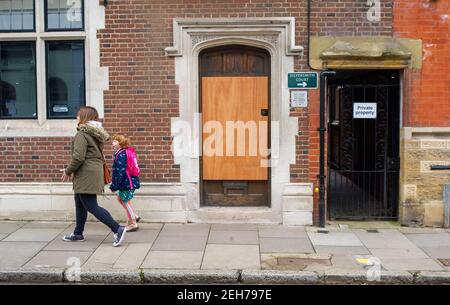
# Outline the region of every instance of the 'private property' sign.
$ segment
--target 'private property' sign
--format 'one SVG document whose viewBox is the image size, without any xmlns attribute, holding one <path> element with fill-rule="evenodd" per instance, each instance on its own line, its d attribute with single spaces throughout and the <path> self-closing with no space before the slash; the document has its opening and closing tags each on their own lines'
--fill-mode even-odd
<svg viewBox="0 0 450 305">
<path fill-rule="evenodd" d="M 377 104 L 375 103 L 354 103 L 353 106 L 353 118 L 356 119 L 376 119 L 377 115 Z"/>
</svg>

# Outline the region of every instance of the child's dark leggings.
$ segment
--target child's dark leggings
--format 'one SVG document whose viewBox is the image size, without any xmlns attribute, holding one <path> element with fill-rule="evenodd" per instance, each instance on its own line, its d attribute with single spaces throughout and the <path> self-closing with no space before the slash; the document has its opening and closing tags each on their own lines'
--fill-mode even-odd
<svg viewBox="0 0 450 305">
<path fill-rule="evenodd" d="M 115 221 L 107 210 L 99 206 L 97 200 L 97 195 L 87 194 L 75 194 L 76 216 L 76 226 L 74 234 L 78 235 L 82 235 L 84 230 L 85 225 L 87 218 L 89 212 L 95 216 L 98 220 L 107 226 L 116 234 L 120 225 Z"/>
</svg>

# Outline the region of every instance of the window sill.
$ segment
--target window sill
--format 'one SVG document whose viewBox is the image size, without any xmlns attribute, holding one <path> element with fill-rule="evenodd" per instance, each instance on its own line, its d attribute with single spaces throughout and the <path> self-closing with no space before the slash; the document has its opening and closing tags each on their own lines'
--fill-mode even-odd
<svg viewBox="0 0 450 305">
<path fill-rule="evenodd" d="M 41 123 L 37 120 L 0 120 L 0 137 L 73 137 L 76 132 L 76 120 L 66 119 L 62 120 L 58 119 L 54 119 L 50 120 L 47 120 Z"/>
</svg>

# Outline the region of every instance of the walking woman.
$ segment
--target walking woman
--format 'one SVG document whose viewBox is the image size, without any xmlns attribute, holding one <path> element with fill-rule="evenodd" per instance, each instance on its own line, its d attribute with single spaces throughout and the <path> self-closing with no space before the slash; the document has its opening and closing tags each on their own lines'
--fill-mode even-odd
<svg viewBox="0 0 450 305">
<path fill-rule="evenodd" d="M 98 120 L 99 117 L 96 109 L 92 107 L 81 107 L 77 115 L 77 119 L 78 125 L 76 134 L 72 144 L 72 155 L 71 162 L 65 169 L 61 179 L 64 182 L 68 180 L 73 180 L 73 189 L 75 194 L 76 220 L 76 228 L 72 234 L 64 236 L 62 240 L 71 242 L 80 241 L 84 241 L 83 232 L 89 211 L 92 214 L 101 222 L 110 228 L 114 234 L 114 239 L 113 246 L 117 247 L 123 242 L 126 231 L 124 226 L 120 226 L 112 217 L 108 211 L 98 205 L 97 195 L 104 193 L 103 156 L 102 149 L 109 136 Z"/>
</svg>

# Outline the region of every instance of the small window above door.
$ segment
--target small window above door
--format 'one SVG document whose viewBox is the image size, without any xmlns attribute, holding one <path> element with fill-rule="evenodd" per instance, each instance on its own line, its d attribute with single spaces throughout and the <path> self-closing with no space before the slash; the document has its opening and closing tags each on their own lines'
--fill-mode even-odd
<svg viewBox="0 0 450 305">
<path fill-rule="evenodd" d="M 211 48 L 200 53 L 200 72 L 201 76 L 215 76 L 219 75 L 226 76 L 270 76 L 270 53 L 263 49 L 244 46 L 233 45 L 225 47 Z"/>
</svg>

